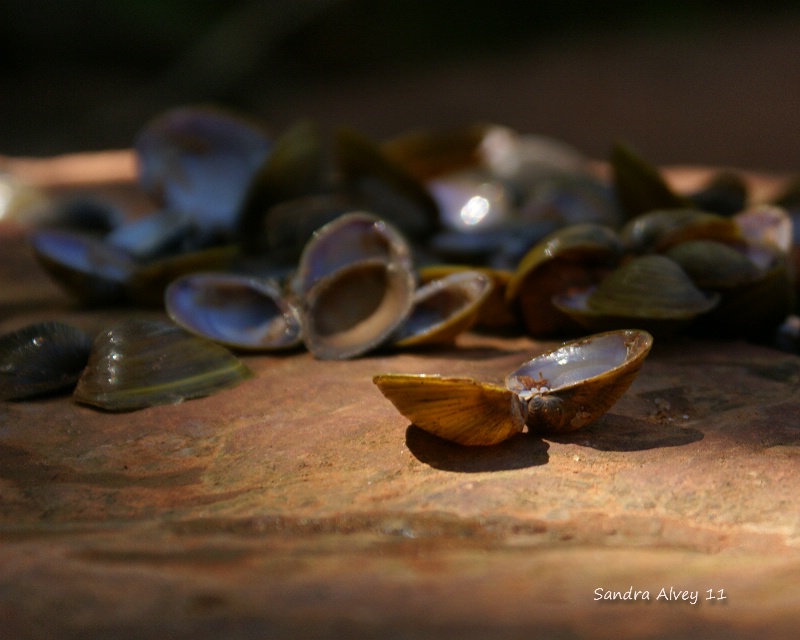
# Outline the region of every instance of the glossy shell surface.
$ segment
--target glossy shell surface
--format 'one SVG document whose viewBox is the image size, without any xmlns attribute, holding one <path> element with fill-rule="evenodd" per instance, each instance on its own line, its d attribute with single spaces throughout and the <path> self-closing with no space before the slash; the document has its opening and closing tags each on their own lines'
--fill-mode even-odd
<svg viewBox="0 0 800 640">
<path fill-rule="evenodd" d="M 534 432 L 547 433 L 573 431 L 589 424 L 608 411 L 632 383 L 651 348 L 653 339 L 648 332 L 637 330 L 623 330 L 598 334 L 566 343 L 554 350 L 531 359 L 508 376 L 506 386 L 528 402 L 527 426 Z"/>
<path fill-rule="evenodd" d="M 89 360 L 73 394 L 76 401 L 111 411 L 130 411 L 161 404 L 175 404 L 187 399 L 205 396 L 235 385 L 252 376 L 251 371 L 224 347 L 211 341 L 192 335 L 171 323 L 139 319 L 130 319 L 114 325 L 95 338 Z"/>
<path fill-rule="evenodd" d="M 526 404 L 517 394 L 504 387 L 480 382 L 466 378 L 403 374 L 382 374 L 374 377 L 373 382 L 400 413 L 418 427 L 441 438 L 464 445 L 489 445 L 496 444 L 523 431 L 527 409 Z"/>
<path fill-rule="evenodd" d="M 302 327 L 299 309 L 287 300 L 275 282 L 248 276 L 229 273 L 197 273 L 178 278 L 166 290 L 164 299 L 167 312 L 174 322 L 193 333 L 237 349 L 262 351 L 290 349 L 301 343 Z"/>
</svg>

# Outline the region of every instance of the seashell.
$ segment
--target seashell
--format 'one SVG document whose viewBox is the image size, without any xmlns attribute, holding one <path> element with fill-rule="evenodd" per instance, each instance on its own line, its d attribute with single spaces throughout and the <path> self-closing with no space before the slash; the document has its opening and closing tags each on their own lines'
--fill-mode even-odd
<svg viewBox="0 0 800 640">
<path fill-rule="evenodd" d="M 439 210 L 436 202 L 421 182 L 401 165 L 395 162 L 372 140 L 348 128 L 341 128 L 335 132 L 334 144 L 336 157 L 336 166 L 341 176 L 343 192 L 362 207 L 394 225 L 410 238 L 425 238 L 436 230 L 439 224 Z"/>
<path fill-rule="evenodd" d="M 503 441 L 523 431 L 527 414 L 527 404 L 517 394 L 502 386 L 479 382 L 471 379 L 423 375 L 395 374 L 381 374 L 373 377 L 373 382 L 401 414 L 417 426 L 441 438 L 464 445 L 492 445 Z"/>
<path fill-rule="evenodd" d="M 200 231 L 191 215 L 183 212 L 173 211 L 158 211 L 120 225 L 104 237 L 105 243 L 118 247 L 136 259 L 143 262 L 184 252 L 200 247 Z"/>
<path fill-rule="evenodd" d="M 250 252 L 267 247 L 264 224 L 264 217 L 271 208 L 284 201 L 307 196 L 332 193 L 334 187 L 330 164 L 326 160 L 326 154 L 319 128 L 313 121 L 300 121 L 278 137 L 269 156 L 253 177 L 248 187 L 238 214 L 237 235 L 244 249 Z"/>
<path fill-rule="evenodd" d="M 475 327 L 480 330 L 503 332 L 516 332 L 522 329 L 518 315 L 511 309 L 506 300 L 506 289 L 513 275 L 509 270 L 489 268 L 485 267 L 476 269 L 468 266 L 446 265 L 432 265 L 418 269 L 419 283 L 423 285 L 431 281 L 446 277 L 453 273 L 471 270 L 476 270 L 488 276 L 492 282 L 492 287 L 485 302 L 480 307 Z"/>
<path fill-rule="evenodd" d="M 170 323 L 139 319 L 129 319 L 114 325 L 95 339 L 86 368 L 80 378 L 73 395 L 75 401 L 111 411 L 130 411 L 161 404 L 175 404 L 187 399 L 205 396 L 233 386 L 252 376 L 252 372 L 223 346 L 193 335 Z"/>
<path fill-rule="evenodd" d="M 29 325 L 0 337 L 0 400 L 21 399 L 69 390 L 76 384 L 87 362 L 92 344 L 92 338 L 86 333 L 72 326 L 56 322 L 46 322 Z"/>
<path fill-rule="evenodd" d="M 461 271 L 429 282 L 416 290 L 413 297 L 413 306 L 409 315 L 392 337 L 393 345 L 400 348 L 414 347 L 425 345 L 452 343 L 456 337 L 473 326 L 477 320 L 480 312 L 492 289 L 492 281 L 489 276 L 477 271 Z"/>
<path fill-rule="evenodd" d="M 626 249 L 636 253 L 663 252 L 680 243 L 692 240 L 713 240 L 729 244 L 743 243 L 745 239 L 739 226 L 732 218 L 727 218 L 716 214 L 689 209 L 654 210 L 629 221 L 619 232 Z"/>
<path fill-rule="evenodd" d="M 137 135 L 134 146 L 138 162 L 138 180 L 141 188 L 165 209 L 191 214 L 200 227 L 226 233 L 232 232 L 245 193 L 254 175 L 270 153 L 272 142 L 261 125 L 229 112 L 209 107 L 180 107 L 161 114 L 145 125 Z"/>
<path fill-rule="evenodd" d="M 667 183 L 656 168 L 622 142 L 618 142 L 613 145 L 610 161 L 614 188 L 625 218 L 631 219 L 654 210 L 677 209 L 691 208 L 692 204 L 689 199 L 675 192 Z"/>
<path fill-rule="evenodd" d="M 689 277 L 677 263 L 662 255 L 649 255 L 634 258 L 613 271 L 596 287 L 557 295 L 553 299 L 554 305 L 591 330 L 616 329 L 631 325 L 642 326 L 649 331 L 664 334 L 688 323 L 697 316 L 708 311 L 718 303 L 720 294 L 707 294 L 697 288 Z"/>
<path fill-rule="evenodd" d="M 165 290 L 172 281 L 184 275 L 202 271 L 217 271 L 229 269 L 233 266 L 240 254 L 238 246 L 232 245 L 223 245 L 169 256 L 150 261 L 137 267 L 124 287 L 124 294 L 126 299 L 142 306 L 159 307 L 163 305 Z"/>
<path fill-rule="evenodd" d="M 652 345 L 652 335 L 640 330 L 620 330 L 586 337 L 566 343 L 523 364 L 508 376 L 504 387 L 467 378 L 454 378 L 435 375 L 379 374 L 372 381 L 401 414 L 417 426 L 444 439 L 466 445 L 489 445 L 498 443 L 522 432 L 526 424 L 530 431 L 543 434 L 571 431 L 588 425 L 609 410 L 629 387 L 638 373 Z"/>
<path fill-rule="evenodd" d="M 472 169 L 435 178 L 426 184 L 438 206 L 442 223 L 447 229 L 469 233 L 483 232 L 501 226 L 517 214 L 513 201 L 514 197 L 506 185 L 496 178 L 483 171 Z"/>
<path fill-rule="evenodd" d="M 444 129 L 412 130 L 385 142 L 381 146 L 383 152 L 392 160 L 402 166 L 419 180 L 424 182 L 439 176 L 485 165 L 487 147 L 482 144 L 489 132 L 494 130 L 494 125 L 478 124 L 472 124 L 464 126 Z"/>
<path fill-rule="evenodd" d="M 36 225 L 48 220 L 52 208 L 50 196 L 42 189 L 28 183 L 9 173 L 0 172 L 0 222 L 11 221 L 26 225 Z"/>
<path fill-rule="evenodd" d="M 694 240 L 677 244 L 663 254 L 678 264 L 699 288 L 715 290 L 728 289 L 760 279 L 764 272 L 743 252 L 721 242 L 710 240 Z"/>
<path fill-rule="evenodd" d="M 272 351 L 289 349 L 301 345 L 301 322 L 299 309 L 288 301 L 274 282 L 264 279 L 230 273 L 214 273 L 191 273 L 172 282 L 166 290 L 164 300 L 167 313 L 176 324 L 193 333 L 233 348 L 256 351 Z"/>
<path fill-rule="evenodd" d="M 622 243 L 614 230 L 601 225 L 588 223 L 562 228 L 545 237 L 530 250 L 520 262 L 507 287 L 506 296 L 509 305 L 514 309 L 518 309 L 529 333 L 534 336 L 544 336 L 575 331 L 578 326 L 570 317 L 551 303 L 553 296 L 562 292 L 594 286 L 618 263 L 622 255 Z"/>
<path fill-rule="evenodd" d="M 405 238 L 392 225 L 369 213 L 363 212 L 351 212 L 340 217 L 318 229 L 306 245 L 301 255 L 294 286 L 296 293 L 302 298 L 318 281 L 345 266 L 366 260 L 378 259 L 391 264 L 397 263 L 409 270 L 411 269 L 411 250 Z"/>
<path fill-rule="evenodd" d="M 727 169 L 714 174 L 707 184 L 697 191 L 688 196 L 694 208 L 729 217 L 741 211 L 746 207 L 748 195 L 748 188 L 746 183 L 739 173 Z"/>
<path fill-rule="evenodd" d="M 787 255 L 793 247 L 794 225 L 792 219 L 787 210 L 782 207 L 771 205 L 759 205 L 744 210 L 734 216 L 733 219 L 741 233 L 751 246 L 772 246 Z"/>
<path fill-rule="evenodd" d="M 318 359 L 347 359 L 362 355 L 384 344 L 406 319 L 411 311 L 415 286 L 414 274 L 408 264 L 401 260 L 390 261 L 380 258 L 371 258 L 348 264 L 317 280 L 304 297 L 302 313 L 305 346 Z"/>
<path fill-rule="evenodd" d="M 576 430 L 590 424 L 610 409 L 630 386 L 636 376 L 652 346 L 653 337 L 643 330 L 620 330 L 598 334 L 566 343 L 554 350 L 531 359 L 509 375 L 506 382 L 506 386 L 528 402 L 527 423 L 530 430 L 537 433 L 558 433 Z"/>
<path fill-rule="evenodd" d="M 32 233 L 30 240 L 36 258 L 48 274 L 68 291 L 86 304 L 109 304 L 119 302 L 124 298 L 126 285 L 137 267 L 135 260 L 126 252 L 95 237 L 70 231 L 45 229 Z"/>
</svg>

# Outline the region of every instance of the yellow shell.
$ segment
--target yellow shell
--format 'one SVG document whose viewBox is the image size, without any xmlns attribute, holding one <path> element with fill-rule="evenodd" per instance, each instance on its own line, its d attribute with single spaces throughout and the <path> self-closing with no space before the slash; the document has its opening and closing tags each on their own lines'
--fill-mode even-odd
<svg viewBox="0 0 800 640">
<path fill-rule="evenodd" d="M 406 374 L 381 374 L 374 377 L 373 381 L 399 412 L 417 426 L 439 437 L 464 445 L 490 445 L 499 443 L 522 431 L 525 425 L 527 405 L 517 394 L 504 387 L 464 378 Z"/>
</svg>

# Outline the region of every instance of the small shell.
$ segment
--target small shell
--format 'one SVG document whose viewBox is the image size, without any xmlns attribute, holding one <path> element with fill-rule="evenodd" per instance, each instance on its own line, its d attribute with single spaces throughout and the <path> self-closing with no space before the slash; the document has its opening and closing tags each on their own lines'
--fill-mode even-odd
<svg viewBox="0 0 800 640">
<path fill-rule="evenodd" d="M 554 350 L 536 357 L 524 364 L 507 377 L 507 387 L 528 401 L 527 425 L 533 432 L 554 433 L 576 430 L 589 424 L 608 411 L 628 388 L 637 374 L 652 345 L 653 339 L 648 332 L 637 330 L 622 330 L 598 334 L 566 343 Z"/>
<path fill-rule="evenodd" d="M 20 399 L 67 390 L 75 386 L 87 362 L 92 344 L 92 337 L 75 327 L 55 322 L 46 322 L 27 326 L 0 337 L 0 399 Z"/>
<path fill-rule="evenodd" d="M 692 240 L 713 240 L 729 244 L 745 242 L 741 230 L 734 220 L 717 214 L 685 208 L 655 210 L 639 216 L 627 223 L 619 233 L 627 249 L 636 253 L 663 252 L 680 243 Z"/>
<path fill-rule="evenodd" d="M 319 359 L 347 359 L 362 355 L 384 344 L 405 320 L 412 308 L 415 283 L 412 271 L 403 261 L 391 262 L 378 258 L 349 264 L 316 282 L 306 295 L 303 304 L 304 342 L 309 351 Z"/>
<path fill-rule="evenodd" d="M 624 264 L 614 271 L 594 289 L 581 290 L 554 296 L 552 303 L 591 330 L 616 329 L 631 325 L 640 326 L 663 335 L 688 323 L 697 316 L 708 311 L 719 302 L 719 294 L 707 294 L 697 288 L 686 273 L 673 261 L 663 255 L 648 255 L 635 258 Z"/>
<path fill-rule="evenodd" d="M 398 264 L 407 269 L 411 269 L 411 250 L 404 237 L 391 225 L 371 214 L 364 212 L 350 212 L 325 225 L 316 231 L 305 247 L 301 256 L 294 291 L 301 297 L 307 294 L 316 283 L 341 268 L 361 261 L 378 259 L 390 264 Z"/>
<path fill-rule="evenodd" d="M 114 325 L 96 338 L 86 367 L 73 394 L 75 401 L 111 411 L 130 411 L 161 404 L 174 404 L 190 398 L 205 396 L 236 385 L 252 375 L 251 371 L 224 347 L 209 340 L 194 336 L 170 323 L 137 319 L 130 319 Z"/>
<path fill-rule="evenodd" d="M 172 282 L 167 289 L 164 297 L 166 310 L 174 322 L 191 332 L 236 349 L 259 351 L 268 351 L 290 349 L 301 344 L 301 322 L 299 310 L 285 298 L 276 284 L 268 280 L 230 273 L 197 273 L 182 277 Z"/>
<path fill-rule="evenodd" d="M 31 243 L 36 258 L 50 276 L 72 294 L 87 304 L 106 304 L 118 302 L 124 298 L 126 285 L 136 269 L 136 262 L 127 252 L 91 236 L 69 231 L 57 230 L 41 230 L 31 235 Z"/>
<path fill-rule="evenodd" d="M 515 393 L 501 386 L 478 382 L 471 379 L 421 375 L 395 374 L 380 374 L 372 380 L 403 416 L 420 428 L 444 439 L 464 445 L 489 445 L 496 444 L 523 431 L 527 410 L 526 403 Z"/>
<path fill-rule="evenodd" d="M 552 303 L 553 296 L 562 292 L 595 285 L 617 264 L 622 255 L 622 244 L 615 231 L 608 227 L 591 223 L 562 228 L 550 234 L 532 248 L 520 262 L 506 289 L 506 296 L 510 307 L 519 310 L 528 331 L 532 336 L 543 336 L 573 332 L 578 325 L 566 314 Z"/>
<path fill-rule="evenodd" d="M 481 308 L 492 290 L 492 282 L 489 276 L 477 271 L 461 271 L 428 283 L 417 289 L 414 294 L 414 302 L 410 314 L 393 336 L 394 346 L 403 348 L 425 345 L 450 343 L 459 335 L 470 328 L 477 321 Z"/>
</svg>

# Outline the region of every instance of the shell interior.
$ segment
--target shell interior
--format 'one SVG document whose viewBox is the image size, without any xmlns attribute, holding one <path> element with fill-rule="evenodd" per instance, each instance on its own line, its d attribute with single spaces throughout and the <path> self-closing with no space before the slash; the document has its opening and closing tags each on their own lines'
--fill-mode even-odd
<svg viewBox="0 0 800 640">
<path fill-rule="evenodd" d="M 300 344 L 301 324 L 299 311 L 283 297 L 279 288 L 269 281 L 235 274 L 211 273 L 190 274 L 178 279 L 169 286 L 165 294 L 166 311 L 174 321 L 189 331 L 235 348 L 254 350 L 265 350 L 289 348 Z"/>
<path fill-rule="evenodd" d="M 305 345 L 314 355 L 322 359 L 345 359 L 360 355 L 384 343 L 395 330 L 403 323 L 411 310 L 414 288 L 414 277 L 410 269 L 399 263 L 388 263 L 382 260 L 366 260 L 342 268 L 330 276 L 321 280 L 310 290 L 305 302 L 303 322 Z"/>
<path fill-rule="evenodd" d="M 524 397 L 529 397 L 538 393 L 544 393 L 587 382 L 593 378 L 605 375 L 624 365 L 631 359 L 640 355 L 643 350 L 649 350 L 653 338 L 645 332 L 629 330 L 623 330 L 594 335 L 587 338 L 570 342 L 553 351 L 534 358 L 509 375 L 507 379 L 507 387 Z"/>
</svg>

